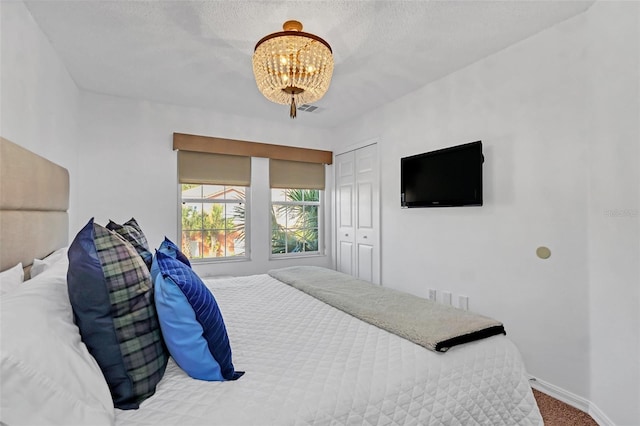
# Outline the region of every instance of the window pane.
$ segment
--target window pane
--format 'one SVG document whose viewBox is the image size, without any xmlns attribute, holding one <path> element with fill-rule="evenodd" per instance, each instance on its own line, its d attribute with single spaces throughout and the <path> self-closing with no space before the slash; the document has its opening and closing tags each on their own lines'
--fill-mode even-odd
<svg viewBox="0 0 640 426">
<path fill-rule="evenodd" d="M 204 251 L 205 252 L 204 257 L 226 257 L 225 232 L 226 231 L 217 229 L 219 230 L 211 230 L 205 232 Z"/>
<path fill-rule="evenodd" d="M 313 201 L 318 202 L 319 200 L 319 190 L 305 190 L 304 193 L 304 200 L 307 201 Z"/>
<path fill-rule="evenodd" d="M 239 203 L 233 204 L 227 207 L 231 212 L 230 221 L 232 225 L 233 238 L 236 242 L 235 245 L 238 246 L 238 242 L 242 242 L 242 247 L 244 247 L 245 233 L 245 225 L 246 205 L 243 203 Z M 242 252 L 244 253 L 244 248 Z"/>
<path fill-rule="evenodd" d="M 282 189 L 271 189 L 271 198 L 272 202 L 281 202 L 286 200 L 286 190 Z"/>
<path fill-rule="evenodd" d="M 288 227 L 293 228 L 301 228 L 306 227 L 307 218 L 305 206 L 299 205 L 292 205 L 288 207 Z"/>
<path fill-rule="evenodd" d="M 311 251 L 313 252 L 318 251 L 318 229 L 306 229 L 304 233 L 304 238 L 303 251 L 307 252 Z"/>
<path fill-rule="evenodd" d="M 231 249 L 232 249 L 231 255 L 238 256 L 244 256 L 245 254 L 245 244 L 244 237 L 241 238 L 243 239 L 238 238 L 237 233 L 235 234 L 232 233 L 230 236 L 232 243 Z"/>
<path fill-rule="evenodd" d="M 189 230 L 197 230 L 201 229 L 203 224 L 202 211 L 202 204 L 198 203 L 182 203 L 182 229 L 186 231 Z"/>
<path fill-rule="evenodd" d="M 236 230 L 237 223 L 244 222 L 244 204 L 238 203 L 226 203 L 225 206 L 225 225 L 226 229 L 232 230 Z"/>
<path fill-rule="evenodd" d="M 298 235 L 293 231 L 289 231 L 286 233 L 287 247 L 287 252 L 290 253 L 294 253 L 301 252 L 301 243 Z"/>
<path fill-rule="evenodd" d="M 318 206 L 312 205 L 314 206 L 304 206 L 304 212 L 303 214 L 304 222 L 303 226 L 306 228 L 318 228 Z"/>
<path fill-rule="evenodd" d="M 233 209 L 231 205 L 229 204 L 224 204 L 223 215 L 223 220 L 221 224 L 221 228 L 226 229 L 233 229 Z"/>
<path fill-rule="evenodd" d="M 286 191 L 286 197 L 287 201 L 292 201 L 296 202 L 304 201 L 303 196 L 304 198 L 304 190 L 296 189 L 289 189 L 287 190 Z"/>
<path fill-rule="evenodd" d="M 190 184 L 182 184 L 181 186 L 182 198 L 202 198 L 202 185 Z"/>
<path fill-rule="evenodd" d="M 287 206 L 279 205 L 274 205 L 272 211 L 273 214 L 272 219 L 275 219 L 276 224 L 281 227 L 286 228 L 287 226 L 287 221 L 288 211 Z"/>
<path fill-rule="evenodd" d="M 225 187 L 221 185 L 203 185 L 203 189 L 202 198 L 207 199 L 224 199 L 225 191 Z"/>
<path fill-rule="evenodd" d="M 182 246 L 181 251 L 188 257 L 192 259 L 198 258 L 202 258 L 202 233 L 199 231 L 182 231 Z"/>
<path fill-rule="evenodd" d="M 286 253 L 286 235 L 283 229 L 276 226 L 272 228 L 272 254 L 281 254 Z"/>
<path fill-rule="evenodd" d="M 207 203 L 203 205 L 203 230 L 220 229 L 225 229 L 224 204 L 212 203 Z"/>
<path fill-rule="evenodd" d="M 227 186 L 226 189 L 225 195 L 225 199 L 232 200 L 245 200 L 245 195 L 246 189 L 245 187 L 237 186 Z"/>
</svg>

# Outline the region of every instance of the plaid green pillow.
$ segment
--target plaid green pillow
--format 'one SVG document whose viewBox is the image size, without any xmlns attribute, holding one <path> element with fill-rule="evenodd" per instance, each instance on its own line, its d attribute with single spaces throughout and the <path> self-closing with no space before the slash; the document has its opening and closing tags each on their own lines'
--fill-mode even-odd
<svg viewBox="0 0 640 426">
<path fill-rule="evenodd" d="M 121 225 L 110 220 L 106 227 L 109 230 L 117 233 L 132 245 L 143 259 L 149 270 L 151 268 L 152 258 L 153 256 L 151 252 L 146 238 L 135 218 L 131 218 L 130 220 Z"/>
<path fill-rule="evenodd" d="M 69 267 L 67 277 L 69 293 L 75 319 L 83 340 L 101 368 L 109 386 L 115 406 L 122 409 L 138 408 L 139 403 L 155 392 L 155 387 L 162 377 L 168 360 L 168 354 L 162 338 L 153 298 L 153 288 L 149 272 L 143 260 L 131 244 L 118 235 L 91 221 L 80 231 L 69 248 Z"/>
</svg>

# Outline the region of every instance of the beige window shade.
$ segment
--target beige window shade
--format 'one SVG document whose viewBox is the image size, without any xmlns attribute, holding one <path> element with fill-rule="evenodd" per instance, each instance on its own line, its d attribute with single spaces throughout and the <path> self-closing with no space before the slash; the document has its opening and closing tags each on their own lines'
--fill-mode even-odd
<svg viewBox="0 0 640 426">
<path fill-rule="evenodd" d="M 206 153 L 186 151 L 178 151 L 178 174 L 180 183 L 247 186 L 250 186 L 251 176 L 251 158 L 242 156 Z"/>
<path fill-rule="evenodd" d="M 271 188 L 313 189 L 325 190 L 325 164 L 270 159 L 270 184 Z"/>
</svg>

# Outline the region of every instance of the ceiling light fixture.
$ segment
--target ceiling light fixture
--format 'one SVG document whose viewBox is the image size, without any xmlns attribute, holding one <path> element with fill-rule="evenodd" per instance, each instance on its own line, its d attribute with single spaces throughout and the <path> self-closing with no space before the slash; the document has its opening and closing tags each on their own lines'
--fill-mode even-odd
<svg viewBox="0 0 640 426">
<path fill-rule="evenodd" d="M 313 34 L 302 32 L 302 23 L 293 20 L 283 23 L 283 31 L 271 34 L 264 37 L 256 44 L 253 57 L 253 69 L 258 89 L 268 100 L 280 104 L 290 104 L 290 118 L 296 118 L 296 104 L 309 104 L 322 98 L 330 85 L 334 65 L 331 47 L 325 40 Z"/>
</svg>

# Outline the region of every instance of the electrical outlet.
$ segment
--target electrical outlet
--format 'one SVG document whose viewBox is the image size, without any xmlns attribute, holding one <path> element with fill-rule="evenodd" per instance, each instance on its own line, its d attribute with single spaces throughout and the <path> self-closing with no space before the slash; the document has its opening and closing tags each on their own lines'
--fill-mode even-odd
<svg viewBox="0 0 640 426">
<path fill-rule="evenodd" d="M 452 296 L 451 292 L 442 292 L 442 303 L 446 305 L 451 305 L 452 303 Z"/>
<path fill-rule="evenodd" d="M 437 293 L 435 289 L 429 289 L 428 292 L 428 299 L 434 301 L 434 302 L 437 301 Z"/>
<path fill-rule="evenodd" d="M 469 298 L 468 296 L 464 296 L 460 295 L 458 299 L 458 307 L 461 309 L 465 310 L 465 311 L 469 309 Z"/>
</svg>

